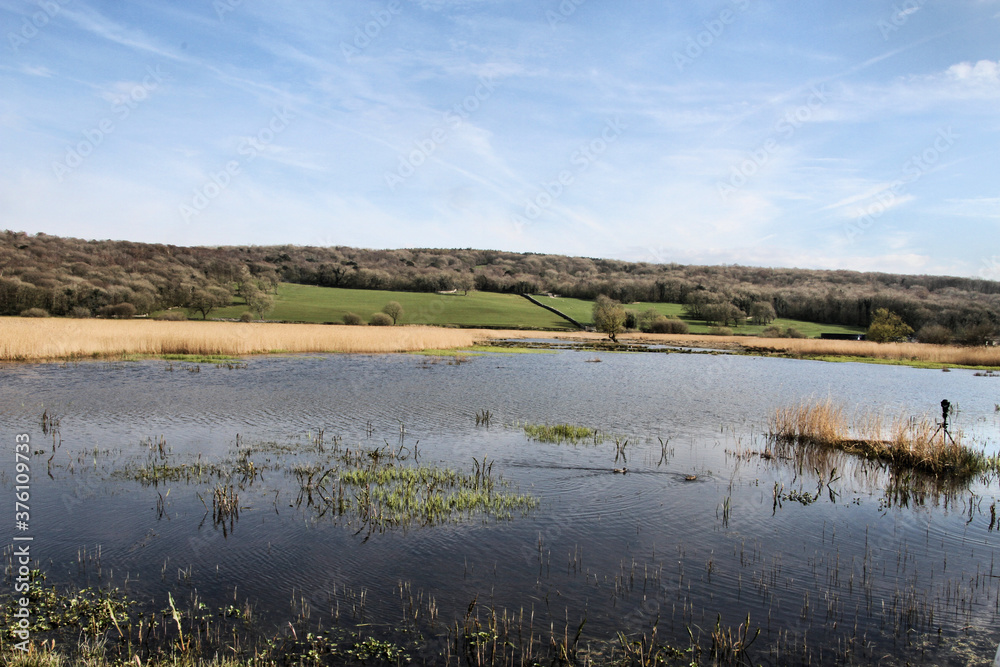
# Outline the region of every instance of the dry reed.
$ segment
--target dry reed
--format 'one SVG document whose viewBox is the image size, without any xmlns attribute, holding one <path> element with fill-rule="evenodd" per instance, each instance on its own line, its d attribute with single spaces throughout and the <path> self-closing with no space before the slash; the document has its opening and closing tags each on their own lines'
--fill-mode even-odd
<svg viewBox="0 0 1000 667">
<path fill-rule="evenodd" d="M 870 341 L 855 341 L 812 339 L 758 339 L 752 341 L 745 339 L 740 344 L 750 351 L 767 351 L 806 356 L 853 356 L 902 361 L 920 361 L 953 365 L 984 366 L 1000 366 L 1000 347 L 967 347 L 913 343 L 878 343 Z"/>
<path fill-rule="evenodd" d="M 829 400 L 776 409 L 769 423 L 769 435 L 781 441 L 834 448 L 866 458 L 884 461 L 899 467 L 908 468 L 932 474 L 946 474 L 957 477 L 968 477 L 986 470 L 989 465 L 984 455 L 963 445 L 960 431 L 953 434 L 955 438 L 948 437 L 933 420 L 926 417 L 917 418 L 900 415 L 891 418 L 881 413 L 870 411 L 860 412 L 854 416 L 853 425 L 848 421 L 844 407 Z"/>
<path fill-rule="evenodd" d="M 784 354 L 793 356 L 812 357 L 840 356 L 845 357 L 863 357 L 905 362 L 927 362 L 939 364 L 961 366 L 1000 366 L 1000 347 L 969 347 L 915 343 L 876 343 L 872 341 L 832 340 L 810 338 L 802 339 L 774 339 L 745 336 L 732 336 L 652 334 L 643 334 L 638 340 L 661 344 L 743 350 L 748 352 L 762 354 Z M 621 342 L 629 342 L 625 337 L 620 337 Z"/>
<path fill-rule="evenodd" d="M 351 327 L 311 324 L 297 324 L 130 320 L 81 320 L 77 319 L 0 317 L 0 361 L 118 357 L 126 355 L 201 354 L 247 355 L 278 351 L 295 352 L 339 352 L 380 353 L 468 347 L 480 341 L 509 338 L 554 338 L 592 342 L 606 340 L 606 335 L 593 332 L 549 332 L 543 331 L 458 329 L 423 326 L 389 327 Z M 801 356 L 834 356 L 865 357 L 906 362 L 929 362 L 938 364 L 1000 367 L 1000 347 L 966 347 L 919 344 L 809 339 L 768 339 L 739 336 L 660 334 L 643 334 L 635 337 L 621 336 L 620 342 L 638 341 L 672 345 L 743 350 L 755 353 Z"/>
<path fill-rule="evenodd" d="M 198 355 L 247 355 L 274 352 L 327 352 L 386 353 L 433 349 L 469 347 L 479 341 L 501 336 L 500 332 L 420 326 L 392 327 L 348 327 L 335 325 L 132 320 L 80 320 L 57 318 L 38 319 L 2 317 L 0 321 L 0 361 L 27 361 L 51 359 L 108 358 L 137 355 L 189 354 Z"/>
</svg>

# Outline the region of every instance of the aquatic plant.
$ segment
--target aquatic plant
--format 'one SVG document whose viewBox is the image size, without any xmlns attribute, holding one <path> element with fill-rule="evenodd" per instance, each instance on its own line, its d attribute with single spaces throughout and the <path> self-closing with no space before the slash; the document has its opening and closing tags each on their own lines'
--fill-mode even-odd
<svg viewBox="0 0 1000 667">
<path fill-rule="evenodd" d="M 493 414 L 490 410 L 483 409 L 476 412 L 475 418 L 477 426 L 483 425 L 488 427 L 491 422 Z"/>
<path fill-rule="evenodd" d="M 559 443 L 566 442 L 577 444 L 587 440 L 593 439 L 593 444 L 598 444 L 603 438 L 595 429 L 563 423 L 551 425 L 523 424 L 523 430 L 528 438 L 541 442 Z"/>
<path fill-rule="evenodd" d="M 770 419 L 768 427 L 770 436 L 777 441 L 834 448 L 865 458 L 886 462 L 898 468 L 908 468 L 935 475 L 948 475 L 958 478 L 968 478 L 989 469 L 990 465 L 985 455 L 962 444 L 962 435 L 959 431 L 953 436 L 942 429 L 932 420 L 926 417 L 912 418 L 900 415 L 890 419 L 881 413 L 868 411 L 856 415 L 853 424 L 847 420 L 845 407 L 826 400 L 777 409 Z"/>
</svg>

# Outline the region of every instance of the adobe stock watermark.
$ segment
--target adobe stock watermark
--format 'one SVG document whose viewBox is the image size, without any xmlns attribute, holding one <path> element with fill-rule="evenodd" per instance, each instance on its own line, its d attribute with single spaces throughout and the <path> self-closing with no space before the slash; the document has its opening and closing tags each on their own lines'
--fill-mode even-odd
<svg viewBox="0 0 1000 667">
<path fill-rule="evenodd" d="M 118 124 L 128 119 L 138 106 L 149 99 L 165 80 L 166 76 L 158 66 L 146 68 L 147 75 L 127 93 L 115 99 L 111 107 L 109 115 L 104 117 L 92 127 L 82 131 L 83 138 L 75 144 L 66 146 L 66 151 L 63 159 L 52 163 L 53 174 L 59 182 L 83 164 L 85 160 L 97 150 L 117 128 Z"/>
<path fill-rule="evenodd" d="M 70 4 L 73 0 L 38 0 L 34 3 L 39 7 L 39 11 L 33 12 L 30 17 L 25 17 L 22 21 L 20 28 L 17 32 L 11 31 L 7 33 L 8 42 L 12 51 L 17 53 L 21 47 L 26 45 L 40 33 L 60 12 L 63 6 Z"/>
<path fill-rule="evenodd" d="M 525 226 L 531 224 L 545 211 L 551 208 L 575 181 L 577 176 L 585 172 L 606 153 L 612 143 L 616 143 L 628 126 L 618 117 L 606 121 L 605 126 L 597 136 L 584 144 L 571 154 L 569 162 L 574 168 L 561 170 L 554 179 L 542 181 L 539 185 L 540 189 L 537 194 L 526 202 L 522 213 L 512 215 L 512 221 L 516 231 L 521 232 Z"/>
<path fill-rule="evenodd" d="M 855 212 L 854 219 L 845 226 L 845 234 L 849 242 L 853 243 L 855 239 L 869 229 L 887 210 L 893 206 L 908 187 L 919 180 L 932 169 L 944 153 L 950 150 L 959 137 L 950 126 L 939 130 L 933 141 L 921 152 L 913 155 L 902 165 L 900 176 L 887 187 L 876 194 L 873 202 Z"/>
<path fill-rule="evenodd" d="M 728 26 L 733 24 L 738 16 L 737 12 L 744 12 L 750 7 L 750 0 L 730 0 L 735 9 L 729 8 L 722 9 L 714 18 L 708 19 L 703 22 L 704 29 L 693 35 L 688 35 L 687 44 L 682 51 L 674 51 L 673 60 L 679 71 L 683 72 L 686 67 L 692 64 L 706 52 L 723 34 Z"/>
<path fill-rule="evenodd" d="M 994 255 L 990 257 L 982 260 L 983 266 L 979 272 L 980 277 L 989 280 L 1000 280 L 1000 255 Z"/>
<path fill-rule="evenodd" d="M 403 6 L 400 0 L 390 0 L 383 9 L 371 10 L 372 19 L 361 25 L 355 26 L 353 37 L 350 43 L 344 41 L 340 41 L 340 49 L 346 61 L 350 63 L 352 59 L 358 56 L 381 36 L 382 32 L 393 22 L 395 16 L 399 15 L 402 11 Z"/>
<path fill-rule="evenodd" d="M 272 118 L 254 134 L 243 138 L 237 148 L 237 154 L 246 159 L 231 159 L 221 169 L 212 173 L 204 183 L 194 189 L 190 199 L 179 205 L 179 214 L 184 223 L 190 223 L 192 218 L 198 216 L 232 184 L 234 178 L 242 173 L 243 167 L 254 161 L 265 148 L 274 142 L 278 135 L 283 132 L 294 118 L 294 113 L 286 107 L 274 108 Z"/>
<path fill-rule="evenodd" d="M 31 545 L 34 535 L 31 513 L 31 484 L 32 480 L 30 434 L 26 433 L 15 434 L 13 441 L 15 469 L 14 482 L 14 526 L 18 532 L 13 538 L 10 575 L 16 574 L 14 589 L 15 594 L 9 601 L 12 619 L 8 631 L 22 641 L 14 644 L 14 648 L 27 654 L 29 647 L 31 620 L 31 601 L 27 593 L 30 587 L 32 563 Z"/>
<path fill-rule="evenodd" d="M 805 102 L 789 111 L 775 123 L 772 133 L 759 147 L 750 151 L 749 156 L 738 164 L 731 167 L 729 178 L 725 181 L 718 181 L 715 186 L 722 201 L 726 202 L 735 191 L 741 188 L 770 161 L 773 155 L 780 150 L 782 141 L 788 141 L 802 127 L 811 121 L 819 110 L 828 101 L 828 93 L 821 83 L 819 86 L 812 86 Z"/>
<path fill-rule="evenodd" d="M 450 133 L 456 130 L 494 94 L 497 84 L 492 75 L 480 76 L 477 85 L 472 93 L 443 113 L 442 124 L 437 126 L 423 139 L 414 141 L 414 148 L 407 154 L 399 155 L 396 170 L 384 172 L 384 180 L 389 190 L 395 192 L 396 188 L 413 175 L 447 140 Z"/>
<path fill-rule="evenodd" d="M 546 19 L 553 30 L 562 24 L 567 22 L 568 20 L 586 0 L 561 0 L 555 11 L 551 10 L 547 10 L 545 14 Z"/>
<path fill-rule="evenodd" d="M 213 7 L 220 22 L 224 21 L 226 14 L 231 13 L 244 4 L 244 0 L 214 0 Z"/>
<path fill-rule="evenodd" d="M 876 24 L 884 41 L 888 41 L 891 35 L 902 28 L 906 24 L 910 17 L 921 9 L 927 0 L 907 0 L 899 5 L 895 4 L 892 5 L 893 15 L 888 19 L 880 19 Z"/>
</svg>

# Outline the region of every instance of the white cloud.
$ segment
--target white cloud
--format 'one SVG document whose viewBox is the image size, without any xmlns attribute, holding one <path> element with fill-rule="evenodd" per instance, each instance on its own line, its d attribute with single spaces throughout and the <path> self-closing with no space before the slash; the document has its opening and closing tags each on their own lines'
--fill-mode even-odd
<svg viewBox="0 0 1000 667">
<path fill-rule="evenodd" d="M 964 62 L 953 65 L 947 70 L 947 75 L 957 81 L 974 85 L 991 86 L 1000 86 L 1000 61 L 982 60 L 975 63 Z"/>
</svg>

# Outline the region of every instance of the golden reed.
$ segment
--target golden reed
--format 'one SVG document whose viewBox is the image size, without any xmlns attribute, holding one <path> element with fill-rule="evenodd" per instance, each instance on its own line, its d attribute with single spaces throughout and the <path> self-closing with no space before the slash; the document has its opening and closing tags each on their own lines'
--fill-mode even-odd
<svg viewBox="0 0 1000 667">
<path fill-rule="evenodd" d="M 747 336 L 670 335 L 645 334 L 640 337 L 645 341 L 681 345 L 691 345 L 724 348 L 741 348 L 750 352 L 786 354 L 794 356 L 852 356 L 901 361 L 922 361 L 947 365 L 1000 366 L 1000 347 L 968 347 L 914 343 L 877 343 L 870 341 L 833 340 L 811 339 L 759 338 Z"/>
<path fill-rule="evenodd" d="M 932 474 L 943 474 L 964 478 L 984 471 L 993 465 L 983 454 L 963 445 L 961 431 L 946 434 L 930 416 L 913 417 L 902 414 L 888 416 L 878 411 L 860 410 L 849 420 L 844 407 L 828 399 L 778 408 L 769 420 L 769 434 L 780 441 L 834 448 L 870 459 L 875 459 Z"/>
<path fill-rule="evenodd" d="M 183 321 L 124 320 L 0 317 L 0 360 L 7 361 L 88 358 L 113 358 L 128 355 L 192 354 L 211 355 L 245 355 L 275 352 L 330 352 L 383 353 L 468 347 L 479 341 L 503 336 L 502 332 L 418 326 L 383 327 L 333 325 Z"/>
</svg>

